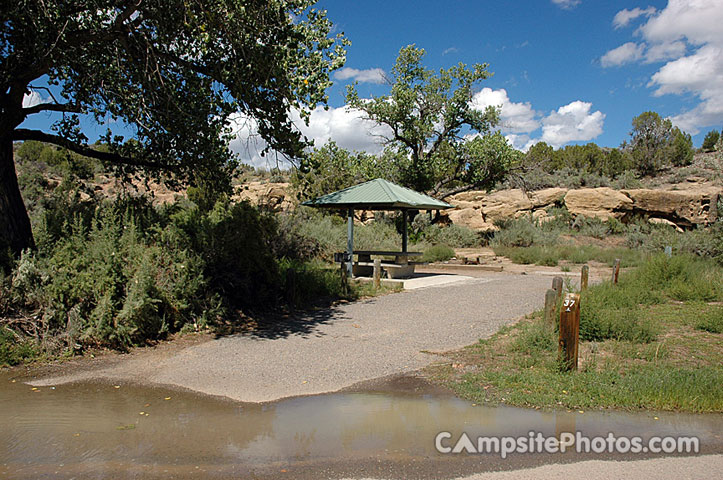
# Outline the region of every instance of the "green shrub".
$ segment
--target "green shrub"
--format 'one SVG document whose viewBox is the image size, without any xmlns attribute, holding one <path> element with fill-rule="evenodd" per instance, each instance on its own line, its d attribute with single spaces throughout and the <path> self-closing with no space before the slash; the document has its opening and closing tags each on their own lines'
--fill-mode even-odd
<svg viewBox="0 0 723 480">
<path fill-rule="evenodd" d="M 28 339 L 24 339 L 12 331 L 5 327 L 0 326 L 0 367 L 17 365 L 32 360 L 38 356 L 38 350 L 33 341 Z"/>
<path fill-rule="evenodd" d="M 493 246 L 494 254 L 509 258 L 513 263 L 524 264 L 532 264 L 552 266 L 556 266 L 560 261 L 565 260 L 577 264 L 582 264 L 594 261 L 605 263 L 612 266 L 616 259 L 620 259 L 623 266 L 630 267 L 640 265 L 647 256 L 646 252 L 622 248 L 605 248 L 589 245 L 578 246 L 570 244 L 562 244 L 562 245 L 518 247 Z"/>
<path fill-rule="evenodd" d="M 495 233 L 491 243 L 492 246 L 514 247 L 528 247 L 532 245 L 553 245 L 557 240 L 558 234 L 555 232 L 543 230 L 540 225 L 529 216 L 523 216 L 516 219 L 505 220 L 497 223 L 500 230 Z"/>
<path fill-rule="evenodd" d="M 479 234 L 470 229 L 463 226 L 453 224 L 446 226 L 435 225 L 427 226 L 422 232 L 419 240 L 434 244 L 443 244 L 458 248 L 475 247 L 481 245 L 481 238 Z"/>
<path fill-rule="evenodd" d="M 582 216 L 578 216 L 572 224 L 572 228 L 576 230 L 579 234 L 601 239 L 605 238 L 609 232 L 608 224 L 599 219 L 593 218 L 589 218 Z"/>
<path fill-rule="evenodd" d="M 449 260 L 455 256 L 454 250 L 450 247 L 446 245 L 437 244 L 439 245 L 434 245 L 426 249 L 422 258 L 422 261 L 429 262 L 437 262 Z"/>
<path fill-rule="evenodd" d="M 637 282 L 645 288 L 659 290 L 674 300 L 687 301 L 723 301 L 723 268 L 690 255 L 675 255 L 670 258 L 664 255 L 660 254 L 653 257 L 628 276 L 631 282 Z"/>
<path fill-rule="evenodd" d="M 275 304 L 278 294 L 279 273 L 278 266 L 271 249 L 271 240 L 276 234 L 276 227 L 272 217 L 260 214 L 256 209 L 246 202 L 232 204 L 227 201 L 217 203 L 207 215 L 195 208 L 183 209 L 170 216 L 174 227 L 176 226 L 184 233 L 178 237 L 182 245 L 197 253 L 202 259 L 204 264 L 204 274 L 208 279 L 213 290 L 218 292 L 232 308 L 240 308 Z"/>
<path fill-rule="evenodd" d="M 627 170 L 619 174 L 612 182 L 610 186 L 616 190 L 631 189 L 641 188 L 643 185 L 633 170 Z"/>
<path fill-rule="evenodd" d="M 697 319 L 696 326 L 697 329 L 719 334 L 723 333 L 723 306 L 717 306 L 712 308 Z"/>
<path fill-rule="evenodd" d="M 123 348 L 161 337 L 168 332 L 177 331 L 187 322 L 197 322 L 215 312 L 208 304 L 213 294 L 207 289 L 203 259 L 187 250 L 187 242 L 181 240 L 173 226 L 168 226 L 156 236 L 142 233 L 138 225 L 144 222 L 138 218 L 144 215 L 143 211 L 120 213 L 119 204 L 105 205 L 100 207 L 88 230 L 78 223 L 72 227 L 70 235 L 57 243 L 49 257 L 25 256 L 21 259 L 13 284 L 16 293 L 45 311 L 44 321 L 51 330 L 64 328 L 69 319 L 69 312 L 75 312 L 74 318 L 79 324 L 69 326 L 78 337 L 67 340 Z"/>
<path fill-rule="evenodd" d="M 526 265 L 529 264 L 535 264 L 538 258 L 537 254 L 537 250 L 532 248 L 520 248 L 516 249 L 510 249 L 508 254 L 502 253 L 498 255 L 507 256 L 514 263 Z M 495 253 L 498 254 L 498 250 L 494 249 Z"/>
<path fill-rule="evenodd" d="M 9 286 L 6 281 L 3 297 L 10 298 L 11 305 L 2 308 L 43 312 L 37 328 L 59 337 L 67 347 L 72 344 L 106 345 L 122 349 L 156 339 L 190 325 L 195 329 L 216 321 L 228 311 L 276 305 L 281 296 L 280 275 L 271 240 L 278 238 L 275 221 L 249 205 L 218 202 L 211 211 L 204 213 L 190 203 L 180 203 L 156 209 L 143 199 L 122 198 L 115 201 L 87 201 L 93 208 L 80 207 L 70 220 L 61 221 L 64 215 L 56 210 L 67 207 L 66 201 L 49 202 L 39 214 L 41 226 L 37 253 L 22 255 L 15 269 Z"/>
<path fill-rule="evenodd" d="M 723 222 L 717 222 L 707 227 L 700 227 L 680 233 L 667 226 L 661 225 L 652 225 L 645 223 L 636 223 L 629 225 L 626 237 L 626 245 L 631 248 L 642 249 L 653 252 L 662 252 L 666 246 L 671 246 L 674 253 L 692 254 L 704 258 L 714 259 L 719 265 L 723 265 Z"/>
<path fill-rule="evenodd" d="M 339 269 L 317 261 L 304 262 L 296 260 L 282 259 L 279 265 L 284 283 L 285 297 L 293 306 L 302 306 L 326 298 L 339 298 L 347 296 L 343 291 Z M 293 287 L 287 283 L 293 281 Z M 293 274 L 289 274 L 289 270 L 293 270 Z"/>
<path fill-rule="evenodd" d="M 324 213 L 310 208 L 300 208 L 293 212 L 282 216 L 280 231 L 288 237 L 296 237 L 301 239 L 309 245 L 314 245 L 314 248 L 322 258 L 331 261 L 334 252 L 345 251 L 347 247 L 347 226 L 346 219 L 338 215 Z M 393 224 L 386 221 L 382 215 L 379 219 L 364 225 L 354 224 L 354 249 L 359 250 L 389 250 L 393 251 L 401 249 L 401 237 Z"/>
<path fill-rule="evenodd" d="M 720 133 L 716 130 L 710 130 L 706 135 L 703 142 L 702 147 L 702 151 L 707 152 L 712 152 L 716 150 L 716 144 L 720 138 Z"/>
</svg>

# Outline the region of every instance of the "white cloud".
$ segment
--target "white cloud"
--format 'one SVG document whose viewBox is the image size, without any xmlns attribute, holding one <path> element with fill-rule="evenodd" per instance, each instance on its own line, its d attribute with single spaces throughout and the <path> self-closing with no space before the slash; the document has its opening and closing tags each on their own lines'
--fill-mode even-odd
<svg viewBox="0 0 723 480">
<path fill-rule="evenodd" d="M 297 111 L 292 111 L 290 116 L 292 120 L 302 134 L 314 141 L 317 148 L 332 140 L 345 149 L 377 153 L 382 150 L 383 135 L 389 136 L 391 132 L 386 127 L 378 126 L 374 122 L 364 119 L 361 111 L 342 107 L 325 109 L 317 106 L 311 113 L 308 127 L 304 122 Z M 239 116 L 231 123 L 237 135 L 230 145 L 232 151 L 240 155 L 241 161 L 257 166 L 274 166 L 278 158 L 273 151 L 265 157 L 261 157 L 261 152 L 268 144 L 257 134 L 257 124 L 254 119 L 244 116 Z M 285 160 L 279 156 L 282 163 L 286 164 Z"/>
<path fill-rule="evenodd" d="M 723 8 L 720 0 L 670 0 L 665 8 L 652 14 L 645 13 L 648 9 L 640 12 L 651 17 L 634 32 L 641 37 L 647 46 L 647 51 L 631 50 L 626 58 L 623 51 L 618 52 L 618 57 L 608 58 L 609 64 L 615 64 L 615 58 L 622 60 L 619 64 L 640 60 L 647 63 L 666 62 L 649 80 L 648 86 L 655 89 L 653 95 L 693 95 L 699 99 L 699 103 L 689 110 L 672 117 L 672 121 L 682 129 L 694 134 L 698 133 L 701 127 L 719 124 L 723 121 Z M 618 12 L 613 22 L 615 26 L 620 14 L 620 23 L 635 10 Z"/>
<path fill-rule="evenodd" d="M 640 28 L 640 33 L 651 42 L 658 43 L 664 43 L 686 38 L 690 44 L 701 45 L 707 43 L 718 43 L 723 42 L 723 6 L 719 0 L 669 0 L 667 7 Z"/>
<path fill-rule="evenodd" d="M 485 88 L 473 96 L 471 107 L 483 110 L 488 106 L 501 106 L 501 121 L 500 130 L 515 148 L 526 151 L 538 141 L 545 141 L 558 148 L 568 142 L 590 140 L 601 133 L 605 115 L 598 111 L 590 113 L 591 104 L 579 101 L 573 102 L 560 108 L 541 119 L 541 114 L 535 111 L 529 102 L 512 102 L 504 89 L 495 90 Z M 375 153 L 382 152 L 385 139 L 393 136 L 390 129 L 365 119 L 361 111 L 343 106 L 326 110 L 319 106 L 312 111 L 308 127 L 301 119 L 298 111 L 292 111 L 290 117 L 299 130 L 308 138 L 314 140 L 316 148 L 332 140 L 345 149 Z M 283 166 L 288 166 L 288 161 L 272 152 L 262 158 L 261 151 L 268 145 L 258 136 L 256 123 L 251 117 L 239 116 L 231 123 L 237 135 L 231 143 L 231 150 L 239 155 L 242 161 L 257 166 L 275 166 L 278 160 Z M 542 126 L 542 135 L 532 136 L 538 132 Z"/>
<path fill-rule="evenodd" d="M 637 7 L 632 10 L 624 9 L 618 12 L 615 16 L 613 20 L 613 25 L 615 29 L 626 27 L 632 21 L 636 19 L 641 16 L 646 16 L 648 17 L 654 14 L 657 10 L 653 7 L 648 7 L 644 9 Z"/>
<path fill-rule="evenodd" d="M 35 91 L 31 91 L 29 94 L 25 94 L 22 101 L 22 108 L 29 108 L 43 103 L 47 103 L 48 99 L 42 97 L 39 93 Z"/>
<path fill-rule="evenodd" d="M 695 54 L 683 57 L 668 63 L 662 67 L 652 76 L 649 86 L 658 86 L 653 95 L 659 96 L 666 94 L 681 94 L 687 92 L 705 92 L 711 89 L 720 91 L 723 80 L 723 53 L 721 48 L 713 45 L 708 45 L 699 49 Z"/>
<path fill-rule="evenodd" d="M 605 115 L 599 111 L 590 113 L 592 103 L 584 102 L 578 100 L 561 107 L 551 113 L 542 120 L 542 135 L 541 140 L 557 148 L 567 143 L 575 141 L 588 141 L 602 134 Z"/>
<path fill-rule="evenodd" d="M 442 52 L 442 54 L 443 56 L 451 53 L 457 53 L 458 51 L 459 50 L 455 47 L 450 47 L 446 49 Z"/>
<path fill-rule="evenodd" d="M 540 139 L 533 139 L 528 135 L 524 134 L 520 135 L 514 134 L 508 134 L 504 136 L 507 140 L 514 148 L 526 153 L 529 149 L 532 146 L 540 141 Z"/>
<path fill-rule="evenodd" d="M 501 107 L 500 117 L 501 123 L 501 130 L 506 132 L 519 133 L 530 132 L 536 130 L 540 124 L 536 117 L 538 116 L 531 106 L 530 102 L 511 102 L 505 89 L 493 90 L 489 88 L 484 88 L 473 96 L 471 103 L 474 109 L 483 110 L 489 106 Z"/>
<path fill-rule="evenodd" d="M 552 3 L 563 9 L 572 9 L 581 3 L 581 0 L 552 0 Z"/>
<path fill-rule="evenodd" d="M 700 131 L 700 127 L 718 124 L 723 120 L 723 46 L 708 44 L 693 54 L 668 63 L 652 76 L 649 86 L 656 86 L 655 95 L 692 93 L 699 97 L 701 102 L 691 110 L 672 117 L 672 122 L 684 130 L 696 135 Z"/>
<path fill-rule="evenodd" d="M 386 81 L 386 73 L 380 68 L 374 68 L 361 70 L 348 67 L 344 67 L 334 73 L 334 78 L 341 81 L 352 79 L 359 82 L 381 84 Z"/>
<path fill-rule="evenodd" d="M 645 44 L 641 44 L 639 45 L 633 42 L 629 42 L 620 46 L 605 53 L 600 60 L 603 67 L 621 66 L 621 65 L 639 60 L 643 57 L 643 53 L 645 48 Z"/>
<path fill-rule="evenodd" d="M 687 49 L 684 41 L 675 41 L 668 43 L 664 43 L 650 46 L 645 54 L 645 63 L 651 63 L 671 60 L 679 58 L 685 54 Z"/>
<path fill-rule="evenodd" d="M 535 111 L 529 102 L 514 102 L 509 99 L 507 91 L 503 89 L 495 90 L 485 88 L 473 96 L 471 104 L 474 108 L 482 110 L 489 106 L 501 106 L 500 117 L 501 121 L 500 130 L 514 147 L 526 152 L 531 146 L 540 141 L 544 141 L 557 148 L 570 142 L 591 140 L 602 133 L 605 115 L 599 111 L 591 112 L 592 103 L 575 101 L 561 107 L 540 120 L 540 113 Z M 542 127 L 542 137 L 533 138 L 533 133 L 537 130 Z"/>
</svg>

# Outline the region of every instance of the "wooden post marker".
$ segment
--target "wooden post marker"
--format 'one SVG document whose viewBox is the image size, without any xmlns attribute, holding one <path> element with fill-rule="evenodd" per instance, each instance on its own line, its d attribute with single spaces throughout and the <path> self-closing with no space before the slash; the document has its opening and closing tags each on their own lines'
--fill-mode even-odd
<svg viewBox="0 0 723 480">
<path fill-rule="evenodd" d="M 613 285 L 618 283 L 618 279 L 620 267 L 620 263 L 621 261 L 620 259 L 616 259 L 614 263 L 612 275 L 612 281 Z"/>
<path fill-rule="evenodd" d="M 545 296 L 544 317 L 545 323 L 550 325 L 554 325 L 555 316 L 557 303 L 557 292 L 552 289 L 548 289 Z"/>
<path fill-rule="evenodd" d="M 563 286 L 563 281 L 562 277 L 557 276 L 553 278 L 552 283 L 552 289 L 556 291 L 557 296 L 556 299 L 556 303 L 559 303 L 561 296 L 562 298 Z"/>
<path fill-rule="evenodd" d="M 381 280 L 381 259 L 376 259 L 374 260 L 373 271 L 373 284 L 375 289 L 379 289 L 380 288 Z"/>
<path fill-rule="evenodd" d="M 577 370 L 578 366 L 578 351 L 579 333 L 580 311 L 580 298 L 579 294 L 569 293 L 565 297 L 562 306 L 560 315 L 559 336 L 559 356 L 565 370 Z"/>
<path fill-rule="evenodd" d="M 342 291 L 344 294 L 348 294 L 349 290 L 348 289 L 348 270 L 347 263 L 342 261 L 340 264 L 341 266 L 341 283 Z"/>
<path fill-rule="evenodd" d="M 581 270 L 581 281 L 580 285 L 581 291 L 587 290 L 588 284 L 589 270 L 589 266 L 584 264 Z"/>
</svg>

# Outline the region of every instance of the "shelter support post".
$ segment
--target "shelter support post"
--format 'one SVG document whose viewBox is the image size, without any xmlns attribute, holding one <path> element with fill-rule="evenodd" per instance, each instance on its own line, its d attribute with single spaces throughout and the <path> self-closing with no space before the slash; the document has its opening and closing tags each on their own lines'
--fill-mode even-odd
<svg viewBox="0 0 723 480">
<path fill-rule="evenodd" d="M 354 221 L 354 209 L 349 207 L 348 212 L 348 232 L 347 247 L 348 261 L 346 266 L 348 275 L 351 278 L 353 274 L 353 251 Z"/>
<path fill-rule="evenodd" d="M 408 212 L 406 209 L 402 209 L 403 222 L 402 241 L 402 252 L 405 253 L 408 251 L 408 224 L 407 226 L 408 220 Z"/>
</svg>

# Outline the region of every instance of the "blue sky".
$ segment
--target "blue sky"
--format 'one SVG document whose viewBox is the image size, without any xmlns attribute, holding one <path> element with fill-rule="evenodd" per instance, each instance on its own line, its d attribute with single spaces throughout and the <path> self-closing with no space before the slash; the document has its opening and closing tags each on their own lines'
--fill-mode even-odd
<svg viewBox="0 0 723 480">
<path fill-rule="evenodd" d="M 692 134 L 697 147 L 710 129 L 723 127 L 723 0 L 651 1 L 534 0 L 528 1 L 356 1 L 324 0 L 317 5 L 327 10 L 330 20 L 351 40 L 345 69 L 335 75 L 335 84 L 329 92 L 331 107 L 344 109 L 344 87 L 356 78 L 361 96 L 382 95 L 390 91 L 387 85 L 375 83 L 379 71 L 389 72 L 401 47 L 413 43 L 426 50 L 425 65 L 432 68 L 448 67 L 457 63 L 488 63 L 495 76 L 481 83 L 480 105 L 502 104 L 504 133 L 520 149 L 542 139 L 557 146 L 593 141 L 600 145 L 614 147 L 628 138 L 632 118 L 644 111 L 654 110 Z M 329 137 L 348 147 L 375 150 L 367 141 L 357 138 L 360 129 L 343 124 L 354 121 L 335 111 L 301 129 L 321 142 Z"/>
<path fill-rule="evenodd" d="M 384 130 L 362 120 L 359 112 L 350 111 L 344 104 L 345 85 L 357 79 L 361 97 L 388 94 L 389 86 L 379 82 L 381 72 L 390 72 L 400 48 L 413 43 L 426 50 L 425 66 L 436 69 L 459 63 L 487 63 L 495 76 L 481 83 L 473 101 L 475 106 L 497 105 L 502 107 L 502 131 L 516 148 L 525 149 L 537 141 L 545 141 L 556 147 L 592 141 L 602 146 L 615 147 L 628 138 L 632 117 L 652 109 L 693 135 L 694 145 L 699 146 L 708 130 L 723 128 L 723 0 L 615 1 L 571 0 L 481 1 L 321 0 L 316 7 L 326 9 L 337 30 L 351 40 L 345 68 L 334 74 L 335 85 L 329 90 L 330 110 L 316 108 L 307 127 L 291 112 L 298 127 L 319 146 L 332 139 L 347 149 L 378 152 L 381 148 L 373 133 L 384 134 Z M 253 119 L 242 118 L 237 121 L 238 136 L 231 146 L 245 161 L 259 165 L 269 164 L 256 153 L 264 146 L 255 139 Z M 28 120 L 25 126 L 47 128 L 48 118 Z M 92 140 L 106 128 L 86 125 L 84 129 Z M 27 97 L 28 105 L 43 99 Z"/>
</svg>

